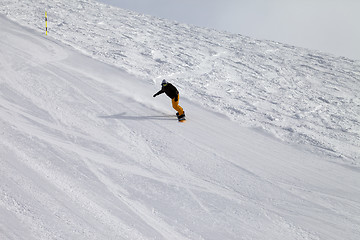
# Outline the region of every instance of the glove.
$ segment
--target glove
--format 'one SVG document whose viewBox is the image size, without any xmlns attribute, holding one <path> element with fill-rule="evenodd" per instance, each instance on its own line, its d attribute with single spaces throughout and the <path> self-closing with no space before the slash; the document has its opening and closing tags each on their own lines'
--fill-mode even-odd
<svg viewBox="0 0 360 240">
<path fill-rule="evenodd" d="M 178 101 L 178 97 L 176 97 L 174 99 L 176 103 Z"/>
<path fill-rule="evenodd" d="M 156 97 L 158 95 L 154 94 L 153 97 Z"/>
</svg>

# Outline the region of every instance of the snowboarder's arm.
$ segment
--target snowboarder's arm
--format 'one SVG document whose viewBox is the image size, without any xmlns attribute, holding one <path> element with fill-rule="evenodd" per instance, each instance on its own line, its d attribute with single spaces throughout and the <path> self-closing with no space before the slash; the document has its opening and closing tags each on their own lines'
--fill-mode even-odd
<svg viewBox="0 0 360 240">
<path fill-rule="evenodd" d="M 160 94 L 164 93 L 163 89 L 161 89 L 161 90 L 154 94 L 153 97 L 155 97 Z"/>
</svg>

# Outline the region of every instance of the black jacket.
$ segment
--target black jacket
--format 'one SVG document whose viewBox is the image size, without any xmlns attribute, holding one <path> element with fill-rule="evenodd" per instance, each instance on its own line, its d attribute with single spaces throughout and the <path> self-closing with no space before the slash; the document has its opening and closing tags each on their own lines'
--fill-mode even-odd
<svg viewBox="0 0 360 240">
<path fill-rule="evenodd" d="M 164 93 L 169 97 L 172 99 L 175 98 L 175 102 L 178 98 L 178 95 L 179 93 L 175 86 L 174 86 L 170 83 L 168 83 L 164 86 L 162 86 L 162 89 L 152 96 L 155 97 L 160 94 Z"/>
</svg>

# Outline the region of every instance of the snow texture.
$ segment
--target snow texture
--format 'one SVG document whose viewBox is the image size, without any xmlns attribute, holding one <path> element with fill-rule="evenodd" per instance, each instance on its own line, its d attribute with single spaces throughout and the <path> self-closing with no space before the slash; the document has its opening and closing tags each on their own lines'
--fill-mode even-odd
<svg viewBox="0 0 360 240">
<path fill-rule="evenodd" d="M 119 67 L 147 81 L 158 81 L 164 78 L 175 82 L 182 91 L 182 95 L 192 101 L 199 102 L 202 106 L 225 114 L 245 126 L 262 128 L 279 138 L 290 143 L 297 143 L 314 146 L 316 150 L 338 157 L 350 164 L 360 165 L 360 95 L 360 62 L 273 42 L 258 41 L 246 37 L 200 28 L 136 13 L 105 5 L 92 1 L 29 1 L 25 3 L 15 0 L 5 1 L 0 11 L 10 18 L 39 32 L 44 32 L 43 12 L 48 10 L 48 23 L 50 36 L 61 41 L 92 57 Z"/>
<path fill-rule="evenodd" d="M 86 0 L 79 1 L 61 0 L 35 1 L 3 0 L 0 4 L 0 201 L 0 239 L 270 239 L 338 239 L 356 240 L 360 238 L 360 62 L 269 41 L 259 41 L 246 37 L 188 25 L 144 15 Z M 187 123 L 178 123 L 169 99 L 164 95 L 152 98 L 164 77 L 180 89 L 180 103 L 187 113 Z M 44 11 L 48 13 L 49 36 L 45 36 Z"/>
</svg>

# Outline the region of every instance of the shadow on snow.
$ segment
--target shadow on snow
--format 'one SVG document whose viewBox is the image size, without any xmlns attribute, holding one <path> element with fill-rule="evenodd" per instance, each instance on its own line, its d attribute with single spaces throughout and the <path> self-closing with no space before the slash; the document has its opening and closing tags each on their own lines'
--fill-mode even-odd
<svg viewBox="0 0 360 240">
<path fill-rule="evenodd" d="M 138 115 L 140 116 L 130 115 L 126 115 L 126 112 L 119 113 L 119 114 L 104 116 L 98 116 L 99 118 L 110 119 L 115 119 L 134 120 L 172 120 L 176 120 L 176 116 L 174 115 L 158 115 L 144 116 Z"/>
</svg>

